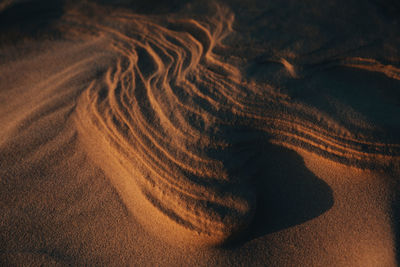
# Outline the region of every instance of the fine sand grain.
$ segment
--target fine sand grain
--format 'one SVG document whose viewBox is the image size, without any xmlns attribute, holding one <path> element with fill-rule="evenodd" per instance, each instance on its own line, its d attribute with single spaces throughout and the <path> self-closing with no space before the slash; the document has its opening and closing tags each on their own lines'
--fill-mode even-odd
<svg viewBox="0 0 400 267">
<path fill-rule="evenodd" d="M 346 266 L 397 266 L 399 238 L 400 117 L 400 42 L 396 16 L 390 11 L 391 1 L 349 1 L 343 8 L 338 0 L 326 7 L 314 0 L 309 3 L 250 1 L 246 4 L 234 1 L 173 3 L 118 1 L 112 4 L 107 1 L 64 1 L 50 4 L 46 1 L 3 1 L 0 7 L 0 115 L 0 262 L 9 265 L 182 265 Z M 338 16 L 329 20 L 328 14 Z"/>
</svg>

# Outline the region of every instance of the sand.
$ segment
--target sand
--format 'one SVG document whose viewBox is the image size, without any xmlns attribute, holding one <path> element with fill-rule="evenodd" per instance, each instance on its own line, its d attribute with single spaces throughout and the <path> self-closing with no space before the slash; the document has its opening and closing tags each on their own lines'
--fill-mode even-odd
<svg viewBox="0 0 400 267">
<path fill-rule="evenodd" d="M 400 149 L 400 44 L 397 16 L 400 8 L 395 1 L 334 1 L 326 5 L 316 1 L 298 2 L 229 1 L 149 2 L 109 1 L 5 1 L 0 4 L 0 213 L 0 261 L 7 265 L 110 265 L 169 266 L 173 265 L 220 266 L 235 265 L 292 266 L 396 266 L 398 262 Z"/>
</svg>

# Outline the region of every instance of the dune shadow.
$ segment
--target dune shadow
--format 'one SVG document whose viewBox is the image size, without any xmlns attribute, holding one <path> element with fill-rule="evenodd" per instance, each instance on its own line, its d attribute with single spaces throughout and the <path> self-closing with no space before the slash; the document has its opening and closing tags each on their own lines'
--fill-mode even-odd
<svg viewBox="0 0 400 267">
<path fill-rule="evenodd" d="M 242 171 L 247 173 L 251 170 L 251 179 L 257 194 L 257 205 L 254 218 L 252 222 L 241 236 L 230 242 L 223 247 L 227 248 L 232 248 L 262 236 L 298 225 L 317 217 L 329 210 L 334 204 L 333 192 L 329 185 L 312 173 L 306 166 L 302 158 L 294 151 L 281 146 L 271 144 L 266 137 L 251 148 L 254 153 L 249 165 Z"/>
<path fill-rule="evenodd" d="M 141 1 L 141 0 L 100 0 L 96 2 L 104 5 L 108 5 L 120 7 L 129 9 L 135 13 L 144 14 L 167 14 L 178 11 L 183 5 L 187 4 L 187 1 L 181 0 L 172 0 L 168 1 L 154 0 Z"/>
<path fill-rule="evenodd" d="M 8 6 L 0 12 L 0 43 L 14 43 L 26 37 L 35 38 L 48 31 L 50 31 L 54 36 L 57 32 L 52 27 L 56 20 L 62 16 L 64 12 L 64 6 L 65 0 L 50 0 L 36 1 L 30 0 L 32 1 L 16 1 Z"/>
</svg>

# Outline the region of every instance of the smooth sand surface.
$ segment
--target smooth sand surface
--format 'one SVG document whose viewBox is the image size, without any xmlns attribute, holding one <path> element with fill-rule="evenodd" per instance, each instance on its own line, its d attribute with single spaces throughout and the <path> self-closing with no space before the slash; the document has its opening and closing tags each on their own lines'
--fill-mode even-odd
<svg viewBox="0 0 400 267">
<path fill-rule="evenodd" d="M 342 2 L 256 1 L 195 1 L 167 3 L 156 1 L 3 1 L 0 6 L 0 261 L 7 265 L 62 265 L 211 266 L 243 265 L 284 266 L 396 266 L 400 257 L 399 240 L 400 114 L 400 6 L 394 1 L 352 1 Z"/>
</svg>

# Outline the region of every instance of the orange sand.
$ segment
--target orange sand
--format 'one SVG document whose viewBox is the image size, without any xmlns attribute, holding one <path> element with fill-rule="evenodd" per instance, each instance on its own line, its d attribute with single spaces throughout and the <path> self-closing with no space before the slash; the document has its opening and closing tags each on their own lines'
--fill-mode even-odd
<svg viewBox="0 0 400 267">
<path fill-rule="evenodd" d="M 268 8 L 281 8 L 278 2 L 265 5 L 249 1 L 247 8 L 236 2 L 179 4 L 167 11 L 161 3 L 159 11 L 120 2 L 118 6 L 90 2 L 76 3 L 63 3 L 59 17 L 50 16 L 51 23 L 32 36 L 9 24 L 0 40 L 0 213 L 0 261 L 5 264 L 140 265 L 205 265 L 328 266 L 396 266 L 398 258 L 398 179 L 400 172 L 400 58 L 391 15 L 373 14 L 377 25 L 386 31 L 386 49 L 379 54 L 379 47 L 352 44 L 365 42 L 364 37 L 331 32 L 331 38 L 343 38 L 343 43 L 328 42 L 318 45 L 331 28 L 324 24 L 326 8 L 316 4 L 309 15 L 317 31 L 304 21 L 283 21 L 279 14 L 268 14 Z M 27 3 L 8 0 L 0 5 L 0 14 L 6 22 Z M 296 32 L 275 29 L 295 26 L 310 37 L 293 37 L 293 46 L 283 47 L 287 36 L 296 36 Z M 292 3 L 284 8 L 290 14 L 296 10 L 307 13 L 307 5 Z M 374 2 L 361 4 L 359 18 L 363 22 L 362 9 L 371 12 Z M 317 41 L 307 45 L 307 40 L 312 37 Z M 334 25 L 340 28 L 342 22 L 339 18 Z M 267 13 L 255 16 L 262 8 Z M 360 3 L 348 3 L 348 9 Z"/>
</svg>

